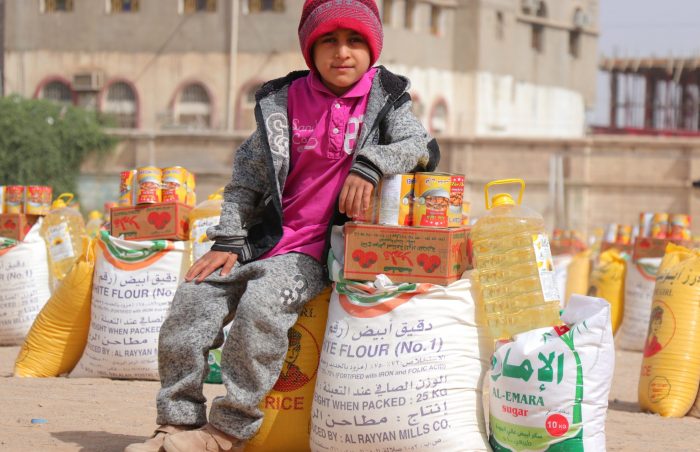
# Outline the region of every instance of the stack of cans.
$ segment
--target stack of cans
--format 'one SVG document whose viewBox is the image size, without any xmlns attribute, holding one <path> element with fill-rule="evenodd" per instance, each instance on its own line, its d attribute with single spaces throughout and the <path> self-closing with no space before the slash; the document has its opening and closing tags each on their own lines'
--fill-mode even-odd
<svg viewBox="0 0 700 452">
<path fill-rule="evenodd" d="M 640 215 L 640 223 L 639 228 L 641 237 L 647 237 L 661 239 L 686 240 L 691 240 L 692 236 L 691 229 L 691 215 L 683 214 L 656 213 L 646 212 L 642 212 Z"/>
<path fill-rule="evenodd" d="M 177 166 L 162 168 L 148 166 L 132 170 L 120 172 L 120 185 L 119 206 L 129 206 L 141 204 L 152 204 L 164 202 L 178 202 L 192 206 L 196 205 L 195 184 L 195 175 L 183 167 Z"/>
<path fill-rule="evenodd" d="M 422 172 L 389 176 L 383 178 L 375 192 L 369 209 L 354 221 L 390 225 L 424 227 L 458 227 L 469 224 L 469 202 L 464 201 L 464 176 L 455 174 Z"/>
<path fill-rule="evenodd" d="M 49 186 L 29 185 L 31 186 L 11 185 L 6 186 L 0 186 L 0 213 L 13 214 L 42 215 L 46 215 L 51 208 L 52 196 L 52 188 Z"/>
</svg>

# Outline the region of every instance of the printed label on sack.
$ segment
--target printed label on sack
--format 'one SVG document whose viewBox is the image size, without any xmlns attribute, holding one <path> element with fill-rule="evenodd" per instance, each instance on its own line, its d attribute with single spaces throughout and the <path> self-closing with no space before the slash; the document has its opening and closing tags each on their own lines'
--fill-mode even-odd
<svg viewBox="0 0 700 452">
<path fill-rule="evenodd" d="M 494 450 L 512 451 L 531 450 L 545 450 L 553 444 L 579 437 L 582 432 L 581 402 L 583 379 L 576 350 L 573 347 L 573 331 L 568 331 L 560 338 L 551 330 L 544 334 L 535 353 L 523 354 L 523 349 L 507 343 L 495 353 L 492 362 L 490 405 L 490 426 Z M 568 444 L 569 450 L 577 450 L 578 441 L 574 440 Z"/>
<path fill-rule="evenodd" d="M 195 220 L 192 224 L 190 235 L 193 249 L 193 260 L 195 261 L 208 252 L 213 244 L 213 241 L 208 240 L 206 232 L 208 228 L 218 225 L 220 217 L 218 216 L 213 216 Z"/>
<path fill-rule="evenodd" d="M 73 258 L 75 255 L 70 234 L 68 228 L 68 224 L 64 222 L 60 223 L 60 224 L 48 227 L 49 247 L 51 258 L 55 263 L 66 259 Z"/>
<path fill-rule="evenodd" d="M 546 234 L 534 234 L 532 237 L 535 256 L 537 263 L 542 290 L 545 302 L 554 301 L 559 301 L 559 296 L 557 288 L 553 261 L 548 238 Z"/>
</svg>

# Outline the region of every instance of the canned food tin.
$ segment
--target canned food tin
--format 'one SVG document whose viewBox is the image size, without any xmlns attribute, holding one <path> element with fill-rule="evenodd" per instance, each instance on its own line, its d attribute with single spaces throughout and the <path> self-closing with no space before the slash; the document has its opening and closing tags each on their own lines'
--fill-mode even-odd
<svg viewBox="0 0 700 452">
<path fill-rule="evenodd" d="M 161 188 L 162 184 L 162 169 L 155 167 L 143 167 L 137 169 L 137 204 L 149 204 L 161 202 L 162 196 L 162 192 Z"/>
<path fill-rule="evenodd" d="M 129 170 L 120 172 L 120 190 L 118 202 L 118 206 L 130 206 L 134 204 L 135 192 L 134 188 L 136 177 L 137 170 Z"/>
<path fill-rule="evenodd" d="M 691 240 L 691 232 L 690 228 L 691 224 L 691 219 L 690 215 L 684 214 L 673 214 L 670 218 L 670 238 L 680 240 Z"/>
<path fill-rule="evenodd" d="M 186 203 L 187 201 L 188 190 L 187 181 L 189 173 L 185 168 L 178 166 L 163 169 L 162 176 L 163 187 L 162 190 L 162 202 L 177 202 Z"/>
<path fill-rule="evenodd" d="M 444 173 L 416 173 L 415 178 L 415 198 L 413 214 L 413 226 L 420 227 L 448 227 L 448 217 L 447 213 L 450 202 L 450 195 L 452 183 L 452 175 Z"/>
<path fill-rule="evenodd" d="M 470 224 L 470 217 L 471 203 L 468 201 L 463 201 L 462 204 L 462 225 L 465 226 L 469 226 Z"/>
<path fill-rule="evenodd" d="M 458 227 L 462 225 L 462 206 L 463 202 L 465 177 L 462 175 L 451 175 L 450 200 L 448 211 L 448 227 Z"/>
<path fill-rule="evenodd" d="M 45 215 L 49 209 L 45 202 L 45 186 L 27 186 L 25 194 L 24 213 L 31 215 Z"/>
<path fill-rule="evenodd" d="M 617 236 L 618 224 L 614 223 L 611 223 L 606 227 L 603 239 L 604 242 L 614 243 L 616 240 Z"/>
<path fill-rule="evenodd" d="M 639 237 L 651 237 L 651 231 L 652 221 L 655 213 L 649 212 L 640 212 L 639 229 Z"/>
<path fill-rule="evenodd" d="M 49 214 L 47 213 L 51 210 L 52 200 L 53 200 L 52 193 L 52 187 L 50 186 L 45 186 L 43 187 L 42 198 L 42 203 L 45 207 L 45 214 Z"/>
<path fill-rule="evenodd" d="M 186 200 L 186 204 L 192 206 L 196 206 L 196 195 L 195 190 L 196 186 L 195 179 L 195 175 L 191 172 L 187 170 L 186 192 L 187 190 Z"/>
<path fill-rule="evenodd" d="M 407 226 L 413 226 L 413 210 L 415 178 L 414 174 L 397 174 L 399 175 L 388 176 L 382 179 L 379 189 L 379 200 L 378 217 L 377 222 L 381 224 Z"/>
<path fill-rule="evenodd" d="M 669 219 L 669 215 L 666 213 L 655 213 L 652 219 L 651 232 L 650 234 L 652 238 L 664 239 L 668 237 L 668 231 L 669 227 L 668 223 Z"/>
<path fill-rule="evenodd" d="M 25 186 L 17 185 L 11 185 L 5 187 L 5 206 L 4 213 L 13 214 L 18 214 L 22 213 L 24 203 L 25 193 Z"/>
<path fill-rule="evenodd" d="M 616 239 L 615 242 L 622 245 L 627 245 L 631 243 L 632 231 L 632 225 L 620 225 L 617 229 Z"/>
</svg>

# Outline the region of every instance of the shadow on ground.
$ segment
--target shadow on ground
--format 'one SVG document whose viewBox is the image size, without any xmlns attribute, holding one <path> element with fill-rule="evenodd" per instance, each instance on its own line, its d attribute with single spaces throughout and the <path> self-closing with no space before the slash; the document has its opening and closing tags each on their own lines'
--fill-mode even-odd
<svg viewBox="0 0 700 452">
<path fill-rule="evenodd" d="M 65 431 L 63 432 L 52 432 L 51 435 L 55 438 L 67 444 L 75 444 L 81 447 L 80 452 L 122 452 L 127 445 L 134 443 L 145 441 L 147 437 L 111 433 L 102 431 Z"/>
<path fill-rule="evenodd" d="M 638 402 L 633 402 L 625 401 L 617 399 L 612 399 L 614 400 L 609 400 L 609 404 L 608 408 L 611 410 L 626 412 L 635 413 L 639 413 L 641 412 Z"/>
</svg>

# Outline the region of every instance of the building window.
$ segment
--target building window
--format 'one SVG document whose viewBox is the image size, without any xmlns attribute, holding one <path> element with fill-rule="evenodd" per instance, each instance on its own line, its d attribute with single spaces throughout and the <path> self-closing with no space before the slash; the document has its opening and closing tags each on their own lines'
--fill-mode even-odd
<svg viewBox="0 0 700 452">
<path fill-rule="evenodd" d="M 430 124 L 429 124 L 431 133 L 437 133 L 435 134 L 444 133 L 447 131 L 447 106 L 444 100 L 440 100 L 434 104 L 430 117 Z"/>
<path fill-rule="evenodd" d="M 437 36 L 441 35 L 442 29 L 441 31 L 441 26 L 442 10 L 439 6 L 431 5 L 430 8 L 430 28 L 431 34 Z"/>
<path fill-rule="evenodd" d="M 580 56 L 581 36 L 581 32 L 578 30 L 570 30 L 569 33 L 569 53 L 572 57 L 577 58 Z"/>
<path fill-rule="evenodd" d="M 497 39 L 499 40 L 503 40 L 505 35 L 505 23 L 503 12 L 497 10 L 496 15 L 496 25 L 495 34 Z"/>
<path fill-rule="evenodd" d="M 43 86 L 41 93 L 41 98 L 44 99 L 61 104 L 70 105 L 74 104 L 74 94 L 69 85 L 61 81 L 53 81 Z"/>
<path fill-rule="evenodd" d="M 382 4 L 382 18 L 383 24 L 387 25 L 391 25 L 393 17 L 392 15 L 394 4 L 393 0 L 384 0 Z"/>
<path fill-rule="evenodd" d="M 531 46 L 535 51 L 539 53 L 543 53 L 544 49 L 544 34 L 545 30 L 543 25 L 539 23 L 534 23 L 536 24 L 532 24 L 531 37 Z M 538 18 L 545 19 L 547 18 L 547 7 L 544 1 L 540 1 L 537 8 L 536 15 Z"/>
<path fill-rule="evenodd" d="M 211 119 L 211 100 L 207 91 L 204 86 L 198 83 L 193 83 L 186 86 L 182 91 L 176 104 L 175 117 L 177 124 L 187 126 L 193 128 L 206 128 L 210 127 Z"/>
<path fill-rule="evenodd" d="M 409 30 L 413 30 L 414 26 L 414 19 L 416 8 L 416 4 L 415 0 L 405 0 L 405 14 L 404 18 L 405 22 L 405 28 Z"/>
<path fill-rule="evenodd" d="M 544 48 L 544 27 L 539 24 L 533 24 L 532 26 L 531 47 L 539 53 L 542 53 Z"/>
<path fill-rule="evenodd" d="M 66 12 L 72 12 L 74 8 L 74 4 L 73 0 L 40 0 L 40 11 L 43 13 Z"/>
<path fill-rule="evenodd" d="M 135 12 L 139 12 L 139 0 L 107 0 L 107 12 L 110 13 Z"/>
<path fill-rule="evenodd" d="M 217 0 L 180 0 L 180 11 L 187 14 L 201 12 L 215 12 L 217 7 Z"/>
<path fill-rule="evenodd" d="M 279 13 L 285 11 L 285 4 L 284 0 L 248 0 L 248 11 L 251 13 L 265 12 L 266 11 L 271 12 L 275 12 Z"/>
<path fill-rule="evenodd" d="M 114 119 L 117 127 L 128 128 L 135 128 L 137 125 L 137 108 L 136 97 L 133 89 L 128 83 L 122 82 L 117 82 L 110 85 L 107 91 L 106 99 L 103 108 L 103 112 Z"/>
</svg>

